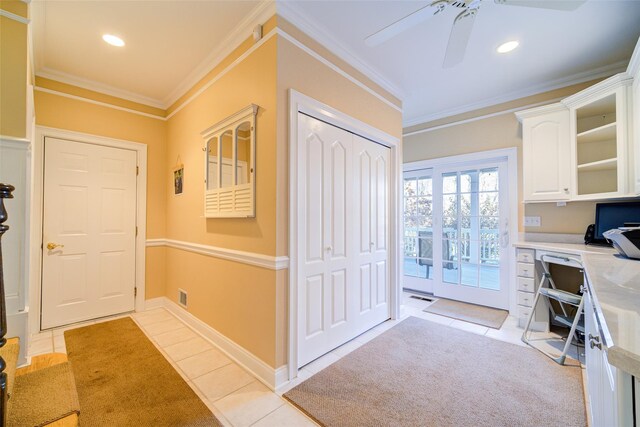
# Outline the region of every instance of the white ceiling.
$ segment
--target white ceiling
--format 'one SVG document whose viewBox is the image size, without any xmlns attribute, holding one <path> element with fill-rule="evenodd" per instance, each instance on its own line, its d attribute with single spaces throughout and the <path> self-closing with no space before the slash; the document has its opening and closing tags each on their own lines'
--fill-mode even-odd
<svg viewBox="0 0 640 427">
<path fill-rule="evenodd" d="M 404 124 L 408 126 L 617 72 L 625 68 L 640 33 L 640 0 L 590 0 L 577 10 L 568 12 L 499 5 L 490 0 L 482 0 L 464 61 L 453 68 L 443 69 L 442 64 L 452 22 L 458 11 L 451 8 L 375 47 L 365 46 L 364 38 L 425 5 L 430 1 L 327 1 L 295 0 L 278 3 L 278 12 L 403 100 Z M 254 22 L 262 22 L 276 11 L 271 1 L 182 1 L 174 0 L 116 1 L 112 0 L 33 1 L 35 68 L 37 74 L 165 108 L 247 35 Z M 108 46 L 100 38 L 106 31 L 124 37 L 127 44 L 123 50 Z M 501 42 L 514 38 L 520 40 L 521 46 L 511 54 L 499 55 L 494 50 Z"/>
<path fill-rule="evenodd" d="M 364 38 L 431 2 L 429 1 L 287 1 L 284 16 L 306 23 L 308 32 L 315 32 L 316 37 L 325 37 L 327 45 L 335 44 L 334 50 L 342 50 L 342 57 L 373 71 L 379 77 L 379 81 L 403 100 L 403 122 L 408 126 L 517 98 L 612 73 L 625 68 L 640 34 L 640 1 L 590 0 L 574 11 L 570 12 L 494 4 L 493 0 L 483 0 L 479 9 L 463 63 L 445 70 L 442 65 L 452 23 L 459 11 L 451 8 L 375 47 L 365 46 Z M 511 39 L 520 40 L 520 47 L 511 53 L 500 55 L 495 50 L 498 45 Z"/>
<path fill-rule="evenodd" d="M 44 1 L 32 1 L 32 15 L 34 26 L 34 58 L 36 74 L 91 88 L 165 109 L 188 88 L 181 85 L 188 80 L 190 84 L 210 70 L 213 61 L 237 46 L 238 40 L 244 40 L 249 34 L 235 34 L 245 21 L 253 19 L 265 7 L 258 1 L 130 1 L 105 0 Z M 119 48 L 108 45 L 101 38 L 104 33 L 111 33 L 124 39 L 126 46 Z"/>
</svg>

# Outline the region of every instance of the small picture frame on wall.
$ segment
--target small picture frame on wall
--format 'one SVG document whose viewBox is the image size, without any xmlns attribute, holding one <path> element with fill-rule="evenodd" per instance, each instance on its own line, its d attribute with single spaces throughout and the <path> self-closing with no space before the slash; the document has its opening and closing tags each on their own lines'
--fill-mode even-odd
<svg viewBox="0 0 640 427">
<path fill-rule="evenodd" d="M 175 167 L 173 172 L 174 184 L 174 195 L 178 195 L 182 194 L 183 190 L 184 167 L 182 164 L 180 165 Z"/>
</svg>

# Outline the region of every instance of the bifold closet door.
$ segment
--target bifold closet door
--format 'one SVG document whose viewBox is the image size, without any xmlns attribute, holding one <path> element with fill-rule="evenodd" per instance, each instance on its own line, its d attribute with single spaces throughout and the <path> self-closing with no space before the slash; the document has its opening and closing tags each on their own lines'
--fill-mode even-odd
<svg viewBox="0 0 640 427">
<path fill-rule="evenodd" d="M 350 133 L 300 113 L 299 118 L 299 152 L 300 178 L 298 196 L 303 208 L 298 239 L 299 278 L 298 282 L 299 302 L 298 306 L 299 326 L 299 366 L 304 365 L 344 342 L 351 335 L 350 310 L 349 304 L 355 303 L 349 292 L 348 284 L 353 282 L 352 271 L 349 266 L 352 241 L 347 234 L 356 224 L 350 208 L 353 197 L 351 169 L 352 153 L 352 137 Z"/>
<path fill-rule="evenodd" d="M 389 170 L 390 149 L 354 134 L 353 138 L 354 152 L 355 200 L 357 204 L 353 213 L 360 220 L 356 230 L 356 254 L 357 266 L 356 276 L 357 286 L 356 293 L 358 334 L 363 332 L 388 319 L 390 312 L 389 301 L 390 297 L 388 244 L 389 238 Z"/>
<path fill-rule="evenodd" d="M 299 112 L 298 123 L 298 160 L 299 167 L 298 200 L 301 208 L 297 230 L 298 250 L 298 367 L 303 366 L 388 318 L 388 270 L 387 266 L 388 224 L 388 149 Z M 387 158 L 383 161 L 385 149 Z"/>
</svg>

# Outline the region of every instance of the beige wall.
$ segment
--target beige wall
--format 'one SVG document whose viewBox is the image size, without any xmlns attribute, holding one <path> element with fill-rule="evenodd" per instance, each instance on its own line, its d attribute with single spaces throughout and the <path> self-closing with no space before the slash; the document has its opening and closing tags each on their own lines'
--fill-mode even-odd
<svg viewBox="0 0 640 427">
<path fill-rule="evenodd" d="M 275 35 L 230 68 L 226 68 L 255 45 L 249 38 L 168 110 L 162 111 L 46 79 L 37 79 L 40 87 L 164 117 L 173 112 L 167 122 L 41 91 L 36 92 L 37 123 L 41 125 L 145 143 L 149 146 L 148 238 L 165 238 L 272 256 L 288 256 L 288 89 L 293 88 L 399 138 L 401 134 L 401 113 L 279 36 Z M 188 311 L 274 368 L 285 364 L 287 351 L 287 294 L 288 270 L 272 270 L 205 256 L 173 248 L 151 247 L 147 249 L 147 298 L 165 297 L 177 302 L 178 287 L 188 292 Z M 256 217 L 243 219 L 204 219 L 204 144 L 199 132 L 252 103 L 259 105 L 256 128 Z M 178 163 L 184 164 L 183 194 L 173 195 L 172 168 Z M 264 26 L 265 35 L 277 25 L 274 16 Z M 288 33 L 303 37 L 293 26 L 287 26 Z M 388 93 L 382 94 L 393 103 L 400 103 Z"/>
<path fill-rule="evenodd" d="M 276 39 L 272 37 L 167 121 L 167 165 L 170 169 L 179 159 L 184 165 L 183 195 L 173 195 L 173 183 L 168 173 L 165 179 L 167 198 L 167 238 L 274 256 L 276 251 L 276 208 L 274 202 L 276 179 L 276 130 Z M 275 341 L 275 320 L 276 314 L 275 291 L 276 271 L 204 256 L 169 248 L 166 258 L 167 297 L 176 302 L 179 287 L 189 294 L 189 312 L 248 350 L 273 367 L 283 364 L 284 360 L 276 360 Z M 204 218 L 204 141 L 199 133 L 252 103 L 259 105 L 256 127 L 256 218 Z"/>
<path fill-rule="evenodd" d="M 22 138 L 26 137 L 27 91 L 27 25 L 4 16 L 0 16 L 0 135 Z M 15 0 L 3 0 L 0 4 L 0 8 L 22 17 L 28 17 L 28 4 Z"/>
<path fill-rule="evenodd" d="M 409 162 L 504 148 L 517 147 L 518 153 L 519 230 L 529 232 L 562 233 L 583 233 L 588 225 L 594 222 L 595 202 L 570 202 L 564 207 L 559 207 L 554 203 L 542 203 L 522 204 L 522 129 L 514 113 L 507 113 L 464 123 L 445 125 L 457 122 L 510 109 L 547 101 L 552 102 L 577 92 L 597 82 L 593 81 L 529 97 L 492 107 L 404 129 L 406 133 L 438 126 L 445 126 L 438 129 L 404 137 L 404 163 Z M 523 227 L 523 218 L 525 216 L 541 216 L 541 227 Z"/>
<path fill-rule="evenodd" d="M 165 200 L 166 190 L 165 179 L 166 173 L 165 122 L 140 115 L 40 91 L 35 91 L 35 98 L 36 125 L 51 127 L 147 144 L 147 238 L 151 239 L 165 237 Z M 146 298 L 163 295 L 165 287 L 163 269 L 163 248 L 147 248 L 147 257 Z"/>
<path fill-rule="evenodd" d="M 276 197 L 277 217 L 276 255 L 288 255 L 289 221 L 288 189 L 289 149 L 289 90 L 293 89 L 317 100 L 400 139 L 402 130 L 402 119 L 401 112 L 366 91 L 282 37 L 278 37 L 277 58 L 277 193 Z M 286 360 L 287 303 L 288 271 L 280 271 L 276 278 L 276 307 L 278 314 L 276 321 L 277 354 L 279 360 Z M 298 30 L 290 24 L 278 17 L 278 27 L 283 26 L 287 33 L 306 43 L 321 55 L 327 54 L 320 47 L 310 41 Z M 366 84 L 393 103 L 400 103 L 394 97 L 364 79 Z M 342 63 L 336 61 L 342 70 L 349 70 Z"/>
</svg>

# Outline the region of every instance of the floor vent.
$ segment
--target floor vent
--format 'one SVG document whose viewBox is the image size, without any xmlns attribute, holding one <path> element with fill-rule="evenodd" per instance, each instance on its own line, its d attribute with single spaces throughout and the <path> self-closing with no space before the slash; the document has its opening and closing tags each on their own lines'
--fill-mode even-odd
<svg viewBox="0 0 640 427">
<path fill-rule="evenodd" d="M 178 297 L 179 304 L 185 307 L 187 306 L 187 295 L 186 291 L 182 290 L 183 289 L 178 289 L 179 295 L 179 299 Z"/>
<path fill-rule="evenodd" d="M 411 295 L 410 298 L 426 301 L 431 302 L 433 301 L 433 299 L 426 297 L 419 296 L 415 295 Z"/>
</svg>

